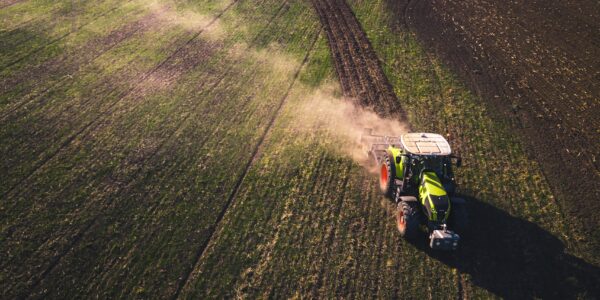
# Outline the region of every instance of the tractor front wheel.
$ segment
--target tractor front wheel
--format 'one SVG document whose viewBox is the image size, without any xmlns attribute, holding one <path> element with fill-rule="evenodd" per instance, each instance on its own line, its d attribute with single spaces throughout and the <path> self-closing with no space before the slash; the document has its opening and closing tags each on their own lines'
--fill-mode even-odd
<svg viewBox="0 0 600 300">
<path fill-rule="evenodd" d="M 418 233 L 419 224 L 418 213 L 418 206 L 416 202 L 408 202 L 402 201 L 398 203 L 396 215 L 397 227 L 402 237 L 408 239 L 412 239 L 416 237 Z"/>
<path fill-rule="evenodd" d="M 393 162 L 392 157 L 387 153 L 386 153 L 382 162 L 379 168 L 380 168 L 379 172 L 380 172 L 379 180 L 381 192 L 390 199 L 395 199 L 395 194 L 396 190 L 395 185 L 395 166 Z"/>
</svg>

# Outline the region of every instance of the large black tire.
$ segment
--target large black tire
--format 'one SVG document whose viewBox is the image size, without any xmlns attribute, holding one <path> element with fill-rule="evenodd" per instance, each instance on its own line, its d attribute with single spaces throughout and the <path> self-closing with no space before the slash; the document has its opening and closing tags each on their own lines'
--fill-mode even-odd
<svg viewBox="0 0 600 300">
<path fill-rule="evenodd" d="M 400 201 L 397 206 L 396 220 L 397 226 L 401 236 L 407 239 L 411 239 L 415 238 L 418 234 L 419 227 L 418 202 L 410 202 Z"/>
<path fill-rule="evenodd" d="M 451 214 L 449 220 L 450 229 L 459 234 L 463 234 L 467 231 L 469 221 L 468 218 L 468 214 L 467 210 L 466 203 L 451 203 Z"/>
<path fill-rule="evenodd" d="M 394 200 L 396 195 L 395 176 L 395 165 L 392 157 L 389 153 L 385 153 L 384 158 L 379 168 L 380 175 L 379 177 L 380 189 L 383 194 L 388 198 Z"/>
</svg>

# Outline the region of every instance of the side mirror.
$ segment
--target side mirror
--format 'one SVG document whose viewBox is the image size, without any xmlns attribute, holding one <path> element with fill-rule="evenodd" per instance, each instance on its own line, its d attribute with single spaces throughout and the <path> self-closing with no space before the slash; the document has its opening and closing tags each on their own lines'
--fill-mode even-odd
<svg viewBox="0 0 600 300">
<path fill-rule="evenodd" d="M 396 164 L 400 164 L 401 162 L 401 156 L 396 156 L 395 160 Z"/>
</svg>

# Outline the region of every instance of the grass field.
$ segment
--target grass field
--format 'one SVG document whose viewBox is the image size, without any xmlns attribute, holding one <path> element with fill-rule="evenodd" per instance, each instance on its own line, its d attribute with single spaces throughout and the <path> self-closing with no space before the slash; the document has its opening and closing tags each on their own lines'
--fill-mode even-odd
<svg viewBox="0 0 600 300">
<path fill-rule="evenodd" d="M 456 253 L 434 253 L 423 244 L 403 241 L 395 229 L 393 205 L 379 194 L 376 179 L 355 158 L 353 135 L 364 119 L 390 124 L 359 108 L 355 118 L 337 112 L 351 100 L 343 99 L 325 32 L 310 2 L 293 0 L 225 1 L 214 0 L 116 1 L 24 1 L 0 8 L 0 152 L 3 158 L 0 167 L 0 283 L 3 298 L 171 298 L 246 297 L 384 298 L 597 297 L 598 257 L 583 241 L 582 224 L 569 218 L 551 192 L 538 164 L 530 159 L 508 124 L 493 118 L 481 99 L 474 96 L 434 56 L 423 50 L 414 35 L 392 21 L 384 1 L 348 1 L 382 62 L 383 68 L 414 130 L 444 133 L 466 164 L 457 172 L 461 193 L 469 200 L 476 228 L 465 237 L 464 247 Z"/>
</svg>

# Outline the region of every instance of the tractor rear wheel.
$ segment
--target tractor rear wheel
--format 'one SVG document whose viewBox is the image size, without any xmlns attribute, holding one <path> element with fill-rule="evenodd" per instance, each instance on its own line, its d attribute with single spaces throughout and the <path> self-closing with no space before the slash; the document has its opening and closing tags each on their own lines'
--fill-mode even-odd
<svg viewBox="0 0 600 300">
<path fill-rule="evenodd" d="M 380 187 L 381 191 L 384 195 L 390 199 L 395 199 L 395 194 L 396 190 L 395 183 L 395 166 L 393 162 L 392 157 L 387 153 L 386 153 L 379 168 L 380 175 L 379 178 Z"/>
<path fill-rule="evenodd" d="M 468 226 L 468 215 L 465 203 L 452 203 L 451 210 L 451 214 L 449 220 L 449 224 L 451 229 L 456 232 L 460 234 L 464 233 Z"/>
<path fill-rule="evenodd" d="M 418 233 L 419 223 L 418 208 L 418 204 L 415 202 L 408 202 L 402 201 L 398 203 L 397 209 L 396 216 L 397 227 L 402 237 L 408 239 L 412 239 L 416 237 Z"/>
</svg>

